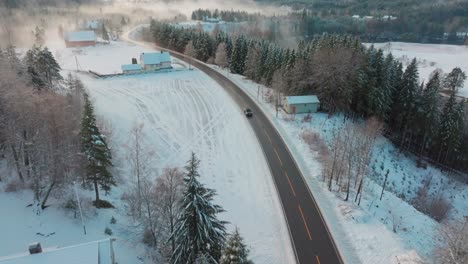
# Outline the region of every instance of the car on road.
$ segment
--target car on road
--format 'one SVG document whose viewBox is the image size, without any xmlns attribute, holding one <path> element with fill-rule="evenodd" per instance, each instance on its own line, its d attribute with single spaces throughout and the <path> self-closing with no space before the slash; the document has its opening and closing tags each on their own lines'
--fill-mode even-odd
<svg viewBox="0 0 468 264">
<path fill-rule="evenodd" d="M 245 113 L 246 117 L 252 117 L 253 115 L 253 113 L 251 109 L 249 108 L 245 108 L 244 111 L 244 115 Z"/>
</svg>

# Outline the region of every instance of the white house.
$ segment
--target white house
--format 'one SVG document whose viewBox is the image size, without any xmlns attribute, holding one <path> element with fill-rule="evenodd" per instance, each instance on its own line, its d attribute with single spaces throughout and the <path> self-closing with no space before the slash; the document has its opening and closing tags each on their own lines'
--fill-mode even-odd
<svg viewBox="0 0 468 264">
<path fill-rule="evenodd" d="M 169 52 L 165 52 L 161 51 L 162 52 L 148 53 L 141 53 L 140 57 L 140 61 L 142 69 L 145 71 L 151 71 L 163 69 L 168 69 L 172 68 L 171 64 L 171 60 Z"/>
<path fill-rule="evenodd" d="M 313 113 L 317 112 L 319 107 L 320 107 L 320 102 L 316 95 L 308 95 L 306 96 L 289 96 L 283 97 L 282 103 L 283 107 L 283 108 L 287 113 L 294 114 L 309 113 Z"/>
<path fill-rule="evenodd" d="M 48 248 L 42 249 L 39 243 L 30 244 L 29 251 L 14 256 L 4 257 L 0 257 L 0 264 L 78 264 L 116 264 L 113 247 L 112 243 L 115 239 L 106 239 L 104 240 L 96 241 L 72 246 Z"/>
</svg>

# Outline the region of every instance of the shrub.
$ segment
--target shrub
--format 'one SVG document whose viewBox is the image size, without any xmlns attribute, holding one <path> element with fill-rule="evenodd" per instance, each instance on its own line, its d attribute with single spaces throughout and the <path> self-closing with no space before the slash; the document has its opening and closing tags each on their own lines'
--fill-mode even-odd
<svg viewBox="0 0 468 264">
<path fill-rule="evenodd" d="M 69 200 L 68 198 L 64 205 L 64 208 L 72 210 L 74 210 L 78 209 L 78 205 L 76 201 L 70 198 Z"/>
<path fill-rule="evenodd" d="M 110 224 L 116 224 L 116 220 L 112 215 L 110 222 Z"/>
<path fill-rule="evenodd" d="M 152 232 L 148 229 L 146 229 L 143 234 L 143 237 L 142 242 L 147 245 L 152 247 L 155 246 L 155 241 Z"/>
<path fill-rule="evenodd" d="M 312 118 L 311 114 L 309 113 L 303 117 L 302 122 L 311 122 Z"/>
<path fill-rule="evenodd" d="M 451 207 L 447 200 L 441 197 L 437 199 L 433 200 L 428 209 L 428 214 L 434 219 L 439 222 L 440 222 L 445 219 Z"/>
<path fill-rule="evenodd" d="M 96 201 L 93 201 L 93 205 L 98 208 L 114 208 L 114 206 L 109 202 L 105 200 L 100 200 Z"/>
<path fill-rule="evenodd" d="M 13 181 L 8 182 L 4 189 L 4 191 L 8 193 L 9 192 L 16 192 L 21 189 L 22 183 L 20 181 L 16 180 L 11 180 Z"/>
<path fill-rule="evenodd" d="M 106 227 L 104 231 L 105 234 L 111 236 L 113 234 L 112 230 L 108 227 Z"/>
</svg>

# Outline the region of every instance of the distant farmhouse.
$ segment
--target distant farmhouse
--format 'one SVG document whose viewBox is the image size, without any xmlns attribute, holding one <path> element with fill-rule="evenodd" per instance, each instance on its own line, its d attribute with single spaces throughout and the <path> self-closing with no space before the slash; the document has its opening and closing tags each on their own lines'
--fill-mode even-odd
<svg viewBox="0 0 468 264">
<path fill-rule="evenodd" d="M 102 26 L 102 22 L 99 20 L 88 20 L 90 21 L 86 21 L 85 24 L 84 29 L 89 30 L 91 30 L 95 31 L 100 30 Z"/>
<path fill-rule="evenodd" d="M 137 64 L 136 59 L 132 59 L 132 64 L 121 65 L 121 67 L 124 74 L 130 74 L 156 71 L 164 69 L 171 69 L 172 67 L 171 62 L 171 58 L 169 52 L 165 52 L 161 51 L 162 52 L 146 53 L 141 53 L 140 58 L 140 64 Z"/>
<path fill-rule="evenodd" d="M 308 95 L 306 96 L 289 96 L 283 97 L 283 103 L 282 101 L 283 108 L 286 112 L 290 114 L 313 113 L 317 112 L 320 106 L 320 102 L 316 95 Z"/>
<path fill-rule="evenodd" d="M 29 246 L 29 252 L 25 252 L 14 256 L 6 257 L 0 257 L 0 264 L 77 264 L 117 264 L 114 256 L 113 239 L 105 239 L 107 240 L 96 241 L 88 243 L 64 247 L 46 248 L 43 250 L 39 243 L 34 243 Z"/>
<path fill-rule="evenodd" d="M 76 31 L 72 32 L 69 32 L 65 33 L 65 37 L 64 38 L 66 46 L 67 47 L 76 47 L 95 46 L 96 44 L 96 35 L 94 31 Z"/>
</svg>

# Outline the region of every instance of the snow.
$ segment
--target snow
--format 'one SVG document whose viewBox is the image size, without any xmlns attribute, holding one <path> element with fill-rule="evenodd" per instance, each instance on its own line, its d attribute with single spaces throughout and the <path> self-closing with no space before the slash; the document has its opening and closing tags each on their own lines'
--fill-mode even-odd
<svg viewBox="0 0 468 264">
<path fill-rule="evenodd" d="M 104 119 L 112 128 L 111 147 L 113 152 L 114 174 L 117 178 L 118 184 L 105 199 L 115 205 L 115 209 L 96 209 L 89 205 L 94 195 L 93 191 L 83 190 L 79 191 L 84 206 L 87 235 L 83 234 L 82 222 L 61 207 L 64 201 L 51 198 L 49 207 L 37 216 L 35 207 L 25 207 L 33 201 L 32 192 L 7 193 L 0 191 L 0 208 L 4 211 L 11 211 L 0 225 L 0 233 L 7 238 L 0 241 L 0 256 L 15 254 L 24 250 L 29 243 L 37 240 L 45 247 L 56 245 L 63 246 L 83 243 L 109 237 L 103 233 L 106 227 L 110 227 L 116 240 L 114 246 L 118 263 L 153 263 L 137 231 L 138 227 L 127 214 L 127 209 L 120 198 L 134 180 L 125 158 L 130 130 L 137 124 L 144 123 L 145 145 L 155 151 L 153 165 L 155 178 L 167 166 L 184 166 L 194 150 L 201 161 L 201 182 L 216 190 L 215 202 L 227 210 L 218 217 L 229 222 L 228 231 L 233 231 L 237 226 L 250 251 L 251 259 L 256 263 L 275 264 L 296 263 L 277 192 L 264 155 L 252 129 L 239 108 L 224 90 L 213 80 L 197 69 L 153 74 L 128 75 L 103 79 L 96 79 L 88 75 L 75 72 L 77 61 L 82 71 L 92 70 L 103 74 L 119 72 L 121 65 L 142 53 L 155 51 L 137 45 L 111 41 L 108 45 L 80 48 L 65 48 L 62 42 L 50 43 L 50 48 L 63 69 L 64 77 L 70 72 L 79 75 L 88 90 L 98 119 Z M 185 63 L 173 59 L 173 63 L 185 67 Z M 117 218 L 117 224 L 110 224 L 111 217 Z M 74 194 L 65 189 L 64 194 Z M 0 190 L 6 186 L 0 184 Z"/>
<path fill-rule="evenodd" d="M 68 264 L 80 264 L 84 263 L 91 264 L 112 264 L 111 262 L 110 239 L 98 241 L 60 248 L 44 249 L 42 253 L 30 254 L 27 252 L 21 255 L 8 258 L 0 259 L 0 263 L 5 264 L 60 264 L 65 262 Z"/>
<path fill-rule="evenodd" d="M 437 69 L 441 69 L 445 73 L 449 73 L 454 67 L 460 67 L 464 72 L 468 74 L 468 46 L 447 45 L 435 44 L 403 43 L 405 42 L 389 42 L 387 43 L 377 43 L 373 44 L 375 48 L 381 48 L 387 53 L 391 52 L 395 58 L 402 62 L 406 66 L 410 63 L 412 59 L 416 57 L 418 61 L 420 80 L 427 82 L 429 77 L 432 72 Z M 465 82 L 464 87 L 459 91 L 459 95 L 468 98 L 468 82 Z M 371 43 L 367 43 L 366 46 L 372 45 Z"/>
<path fill-rule="evenodd" d="M 251 250 L 251 259 L 257 263 L 294 263 L 294 256 L 290 243 L 288 233 L 272 178 L 259 144 L 241 111 L 219 85 L 198 70 L 191 71 L 109 78 L 100 81 L 83 75 L 82 79 L 89 90 L 97 113 L 111 122 L 114 128 L 114 141 L 118 143 L 114 150 L 123 149 L 122 145 L 126 144 L 129 132 L 136 123 L 144 123 L 144 133 L 148 136 L 146 145 L 154 149 L 157 154 L 153 164 L 160 173 L 163 168 L 170 166 L 184 166 L 193 150 L 201 161 L 201 181 L 218 192 L 215 201 L 227 211 L 219 216 L 232 224 L 228 227 L 232 231 L 236 225 Z"/>
<path fill-rule="evenodd" d="M 342 197 L 327 190 L 327 186 L 321 180 L 321 165 L 316 159 L 318 153 L 310 150 L 309 146 L 301 139 L 300 134 L 304 131 L 310 130 L 316 132 L 329 144 L 333 132 L 342 128 L 343 117 L 338 115 L 330 117 L 323 113 L 312 114 L 312 122 L 302 122 L 304 115 L 296 115 L 295 119 L 281 111 L 279 119 L 275 117 L 276 113 L 273 105 L 265 102 L 262 98 L 261 94 L 266 94 L 267 88 L 260 85 L 260 97 L 256 98 L 259 85 L 239 75 L 229 73 L 216 66 L 211 66 L 229 78 L 251 96 L 259 105 L 276 127 L 287 144 L 302 172 L 326 220 L 340 252 L 344 255 L 345 263 L 397 263 L 397 259 L 405 263 L 419 263 L 420 258 L 430 256 L 432 249 L 439 242 L 435 237 L 435 233 L 439 225 L 436 221 L 416 210 L 408 201 L 415 197 L 415 193 L 421 182 L 430 175 L 433 183 L 429 191 L 431 197 L 443 192 L 453 207 L 449 216 L 450 219 L 462 219 L 468 210 L 466 199 L 468 195 L 468 188 L 463 184 L 456 181 L 438 169 L 429 165 L 426 170 L 417 168 L 415 160 L 402 154 L 387 140 L 383 138 L 379 138 L 370 166 L 372 173 L 364 187 L 364 193 L 360 207 L 352 202 L 344 202 Z M 381 201 L 379 200 L 384 173 L 388 168 L 390 171 L 387 188 Z"/>
<path fill-rule="evenodd" d="M 299 104 L 318 103 L 319 103 L 317 96 L 287 96 L 285 97 L 289 105 Z"/>
</svg>

